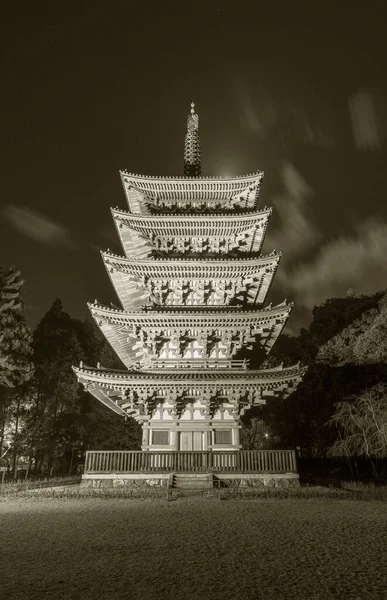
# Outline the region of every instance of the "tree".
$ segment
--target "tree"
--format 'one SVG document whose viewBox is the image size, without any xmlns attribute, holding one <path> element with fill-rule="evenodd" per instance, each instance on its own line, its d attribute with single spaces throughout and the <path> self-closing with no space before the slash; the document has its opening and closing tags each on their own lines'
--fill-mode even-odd
<svg viewBox="0 0 387 600">
<path fill-rule="evenodd" d="M 33 340 L 35 375 L 30 386 L 31 406 L 23 421 L 19 437 L 19 446 L 28 457 L 32 469 L 41 473 L 65 473 L 74 472 L 78 463 L 82 461 L 85 451 L 90 448 L 105 449 L 138 449 L 140 442 L 140 429 L 137 423 L 132 419 L 125 420 L 112 412 L 90 396 L 77 381 L 71 367 L 81 361 L 89 365 L 95 365 L 99 362 L 106 367 L 122 369 L 122 364 L 107 344 L 97 335 L 98 331 L 93 323 L 73 319 L 63 308 L 61 301 L 57 299 L 41 320 L 34 333 Z"/>
<path fill-rule="evenodd" d="M 331 298 L 327 300 L 320 306 L 313 308 L 313 319 L 308 329 L 307 334 L 315 346 L 316 352 L 330 339 L 339 334 L 347 327 L 352 324 L 365 313 L 370 310 L 374 309 L 378 310 L 378 304 L 383 295 L 383 291 L 375 294 L 367 296 L 359 296 L 339 298 Z"/>
<path fill-rule="evenodd" d="M 316 358 L 317 362 L 328 364 L 332 366 L 341 366 L 349 364 L 366 364 L 387 363 L 387 294 L 379 293 L 372 296 L 358 298 L 359 304 L 352 308 L 351 317 L 355 317 L 348 320 L 343 318 L 344 327 L 324 343 L 320 345 Z M 354 308 L 362 308 L 362 313 L 354 312 Z"/>
<path fill-rule="evenodd" d="M 30 379 L 33 373 L 33 366 L 31 360 L 31 335 L 22 313 L 23 305 L 20 296 L 20 289 L 24 282 L 20 278 L 20 273 L 13 268 L 6 269 L 0 268 L 0 387 L 15 387 Z"/>
<path fill-rule="evenodd" d="M 31 360 L 32 352 L 30 331 L 26 324 L 22 311 L 24 306 L 21 299 L 21 288 L 24 282 L 20 277 L 20 272 L 11 267 L 7 269 L 0 268 L 0 457 L 3 456 L 4 441 L 6 430 L 14 421 L 14 443 L 18 435 L 19 421 L 22 398 L 19 393 L 21 386 L 27 382 L 33 376 L 33 365 Z M 12 400 L 16 400 L 16 414 L 12 410 Z M 14 471 L 17 459 L 15 450 L 13 457 Z M 11 388 L 13 391 L 12 395 L 8 392 Z"/>
<path fill-rule="evenodd" d="M 266 363 L 275 366 L 283 361 L 285 367 L 300 361 L 308 366 L 308 370 L 304 378 L 295 391 L 286 398 L 280 398 L 270 402 L 263 407 L 262 418 L 281 439 L 281 443 L 289 447 L 300 447 L 303 456 L 323 456 L 334 442 L 335 430 L 323 426 L 335 411 L 335 403 L 351 396 L 361 394 L 365 389 L 370 388 L 387 379 L 387 373 L 385 325 L 387 319 L 385 310 L 386 296 L 383 291 L 369 296 L 348 296 L 344 298 L 331 298 L 313 310 L 313 319 L 308 329 L 303 329 L 297 337 L 280 336 L 274 346 Z"/>
<path fill-rule="evenodd" d="M 354 357 L 357 364 L 387 364 L 387 292 L 381 299 L 378 304 L 378 310 L 370 327 L 364 331 L 363 335 L 357 337 L 354 344 Z"/>
<path fill-rule="evenodd" d="M 364 456 L 370 459 L 375 473 L 373 458 L 387 458 L 387 384 L 378 384 L 361 393 L 336 404 L 336 411 L 328 422 L 329 426 L 335 428 L 337 432 L 337 438 L 329 450 L 330 456 Z"/>
<path fill-rule="evenodd" d="M 64 311 L 61 301 L 57 298 L 38 325 L 33 336 L 34 361 L 36 369 L 34 382 L 35 386 L 34 400 L 24 433 L 29 440 L 30 448 L 33 453 L 36 468 L 52 472 L 67 450 L 67 444 L 71 445 L 74 433 L 69 415 L 73 415 L 74 419 L 79 412 L 78 406 L 80 390 L 71 367 L 83 360 L 91 364 L 98 359 L 101 344 L 96 337 L 91 325 L 72 318 Z M 68 424 L 71 432 L 65 430 L 64 424 Z"/>
<path fill-rule="evenodd" d="M 272 447 L 274 436 L 268 425 L 260 418 L 252 417 L 247 425 L 243 425 L 241 435 L 243 450 L 259 450 Z"/>
<path fill-rule="evenodd" d="M 110 369 L 116 369 L 121 370 L 126 368 L 112 348 L 110 344 L 104 339 L 102 345 L 100 352 L 100 356 L 99 360 L 102 367 Z"/>
</svg>

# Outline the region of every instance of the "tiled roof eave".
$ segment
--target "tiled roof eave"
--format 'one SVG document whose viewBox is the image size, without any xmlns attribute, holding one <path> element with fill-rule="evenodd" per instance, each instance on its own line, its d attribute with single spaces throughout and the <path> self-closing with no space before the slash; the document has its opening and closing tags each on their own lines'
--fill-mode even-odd
<svg viewBox="0 0 387 600">
<path fill-rule="evenodd" d="M 72 367 L 78 378 L 110 385 L 124 386 L 129 385 L 151 385 L 157 383 L 173 386 L 174 384 L 195 385 L 202 383 L 211 385 L 215 382 L 225 385 L 263 385 L 273 383 L 286 383 L 293 380 L 299 380 L 305 372 L 307 367 L 294 366 L 280 369 L 254 370 L 243 370 L 237 372 L 216 370 L 211 371 L 205 370 L 166 370 L 159 374 L 153 371 L 110 371 L 106 369 L 80 368 Z"/>
<path fill-rule="evenodd" d="M 232 182 L 242 182 L 252 180 L 260 179 L 264 176 L 264 172 L 261 170 L 248 174 L 227 177 L 217 176 L 202 176 L 198 177 L 176 176 L 158 176 L 139 174 L 135 174 L 124 169 L 120 171 L 121 176 L 125 176 L 132 180 L 149 181 L 153 183 L 158 181 L 171 183 L 174 181 L 181 183 L 187 182 L 188 183 L 209 183 L 213 181 L 217 183 L 223 182 L 227 183 Z"/>
<path fill-rule="evenodd" d="M 206 215 L 194 215 L 176 214 L 154 215 L 145 215 L 135 214 L 117 207 L 111 208 L 111 211 L 114 217 L 121 220 L 127 219 L 135 222 L 142 221 L 151 223 L 154 222 L 162 223 L 177 222 L 205 222 L 209 220 L 222 222 L 236 222 L 246 220 L 251 220 L 252 222 L 270 216 L 272 213 L 272 207 L 265 207 L 260 210 L 252 209 L 248 212 L 243 212 L 239 213 L 236 211 L 231 214 L 213 213 Z"/>
<path fill-rule="evenodd" d="M 284 311 L 290 311 L 295 304 L 286 300 L 279 304 L 274 306 L 270 304 L 264 308 L 247 310 L 243 308 L 239 309 L 231 306 L 222 307 L 221 313 L 218 306 L 208 306 L 198 310 L 194 307 L 178 307 L 165 307 L 138 311 L 128 312 L 124 310 L 108 307 L 95 300 L 94 303 L 88 303 L 89 310 L 97 312 L 104 316 L 113 315 L 131 318 L 140 318 L 156 316 L 159 317 L 166 317 L 173 316 L 176 312 L 176 318 L 184 318 L 184 316 L 191 316 L 196 315 L 202 317 L 210 317 L 219 318 L 246 316 L 274 316 L 278 314 L 283 314 Z"/>
<path fill-rule="evenodd" d="M 221 257 L 217 258 L 175 258 L 173 257 L 145 259 L 141 260 L 116 254 L 109 251 L 101 251 L 102 258 L 107 261 L 114 260 L 115 262 L 129 265 L 134 264 L 134 265 L 149 266 L 153 267 L 169 265 L 179 266 L 196 265 L 218 265 L 226 267 L 235 265 L 246 266 L 250 266 L 255 263 L 260 266 L 268 262 L 273 263 L 278 262 L 282 255 L 281 252 L 274 251 L 267 255 L 253 256 L 246 258 L 225 258 Z"/>
<path fill-rule="evenodd" d="M 220 328 L 231 321 L 237 326 L 240 323 L 249 322 L 253 325 L 255 323 L 270 323 L 277 320 L 283 320 L 288 318 L 293 305 L 287 305 L 282 309 L 267 311 L 263 310 L 257 311 L 247 311 L 215 313 L 215 311 L 198 313 L 181 311 L 177 314 L 156 312 L 138 312 L 132 314 L 114 309 L 102 310 L 89 303 L 89 308 L 95 318 L 103 319 L 113 324 L 126 324 L 146 323 L 150 328 L 152 325 L 173 326 L 178 322 L 196 319 L 198 327 L 204 326 L 206 323 L 210 323 L 214 328 L 217 324 Z"/>
</svg>

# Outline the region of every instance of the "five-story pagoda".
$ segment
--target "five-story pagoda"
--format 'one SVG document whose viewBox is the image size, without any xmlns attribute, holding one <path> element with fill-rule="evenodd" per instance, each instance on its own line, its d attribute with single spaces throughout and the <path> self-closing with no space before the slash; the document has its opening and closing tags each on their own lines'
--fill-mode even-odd
<svg viewBox="0 0 387 600">
<path fill-rule="evenodd" d="M 132 417 L 143 425 L 142 451 L 240 451 L 240 415 L 251 406 L 265 403 L 267 397 L 290 393 L 301 379 L 304 371 L 299 367 L 252 370 L 246 360 L 237 358 L 241 350 L 258 346 L 262 353 L 268 353 L 285 324 L 292 307 L 286 301 L 276 306 L 263 306 L 280 259 L 280 254 L 261 255 L 261 250 L 272 209 L 257 206 L 263 172 L 236 177 L 201 177 L 200 146 L 197 115 L 192 104 L 187 123 L 184 158 L 184 177 L 153 177 L 120 172 L 129 210 L 111 209 L 124 254 L 120 256 L 102 251 L 103 261 L 122 306 L 119 310 L 93 303 L 88 306 L 100 329 L 126 367 L 122 372 L 81 366 L 74 369 L 80 382 L 100 401 L 119 414 Z"/>
</svg>

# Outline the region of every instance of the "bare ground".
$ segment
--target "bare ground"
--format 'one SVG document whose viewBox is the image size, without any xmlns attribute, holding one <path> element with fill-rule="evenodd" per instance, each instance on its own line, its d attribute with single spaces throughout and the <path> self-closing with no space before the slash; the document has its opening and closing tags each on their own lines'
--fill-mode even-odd
<svg viewBox="0 0 387 600">
<path fill-rule="evenodd" d="M 362 600 L 387 599 L 387 503 L 329 499 L 220 501 L 216 499 L 186 498 L 171 502 L 165 500 L 87 499 L 52 499 L 4 499 L 0 504 L 0 597 L 9 600 L 67 599 L 82 600 L 176 600 L 294 600 Z"/>
</svg>

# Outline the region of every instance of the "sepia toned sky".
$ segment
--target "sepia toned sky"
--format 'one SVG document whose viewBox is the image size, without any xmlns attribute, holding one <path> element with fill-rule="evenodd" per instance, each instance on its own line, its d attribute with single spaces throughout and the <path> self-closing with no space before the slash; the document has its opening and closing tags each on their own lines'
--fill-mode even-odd
<svg viewBox="0 0 387 600">
<path fill-rule="evenodd" d="M 190 102 L 194 100 L 200 119 L 203 175 L 237 175 L 264 169 L 265 176 L 260 204 L 275 207 L 263 252 L 283 251 L 283 257 L 268 301 L 281 302 L 285 297 L 297 303 L 287 330 L 294 333 L 308 322 L 313 307 L 329 297 L 345 295 L 350 287 L 359 295 L 387 288 L 386 107 L 387 94 L 384 2 L 372 1 L 347 8 L 330 1 L 317 5 L 309 2 L 194 2 L 135 3 L 124 1 L 17 2 L 1 9 L 1 163 L 0 264 L 18 266 L 25 280 L 24 293 L 27 319 L 33 327 L 58 296 L 72 317 L 87 317 L 86 301 L 117 302 L 100 258 L 99 248 L 121 253 L 110 213 L 110 206 L 126 207 L 118 170 L 155 175 L 182 175 L 185 125 Z"/>
</svg>

